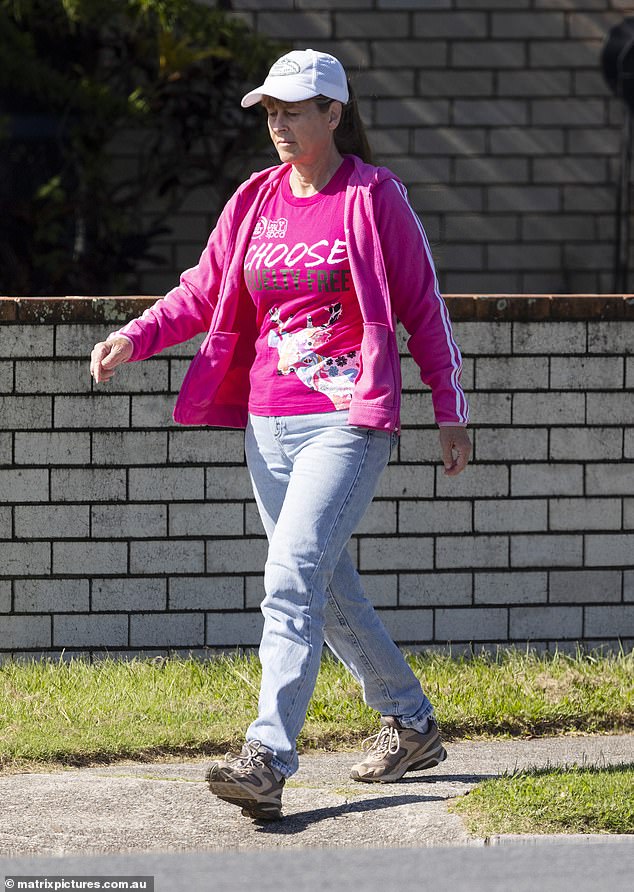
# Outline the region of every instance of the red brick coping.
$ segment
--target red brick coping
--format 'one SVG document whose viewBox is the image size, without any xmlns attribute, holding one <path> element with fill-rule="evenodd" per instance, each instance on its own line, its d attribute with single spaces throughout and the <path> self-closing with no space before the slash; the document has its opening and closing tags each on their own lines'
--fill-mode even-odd
<svg viewBox="0 0 634 892">
<path fill-rule="evenodd" d="M 634 319 L 634 294 L 617 295 L 613 294 L 455 294 L 444 296 L 453 321 L 570 321 L 615 320 Z M 156 296 L 124 296 L 92 297 L 76 296 L 54 297 L 0 297 L 0 323 L 50 324 L 55 323 L 89 323 L 120 324 L 138 315 L 156 300 Z"/>
</svg>

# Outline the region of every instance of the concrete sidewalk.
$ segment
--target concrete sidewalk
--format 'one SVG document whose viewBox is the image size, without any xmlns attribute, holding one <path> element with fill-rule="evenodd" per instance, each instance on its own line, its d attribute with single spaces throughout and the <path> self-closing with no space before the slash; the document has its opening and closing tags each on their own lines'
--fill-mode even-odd
<svg viewBox="0 0 634 892">
<path fill-rule="evenodd" d="M 238 809 L 211 796 L 203 780 L 208 759 L 167 764 L 121 763 L 111 767 L 0 776 L 0 867 L 8 867 L 6 859 L 24 856 L 62 856 L 130 853 L 216 852 L 319 848 L 394 848 L 472 846 L 506 842 L 502 836 L 489 840 L 470 838 L 459 817 L 449 814 L 446 804 L 486 778 L 517 768 L 572 763 L 600 763 L 634 762 L 634 734 L 521 740 L 461 742 L 447 745 L 448 761 L 424 774 L 408 775 L 396 785 L 356 784 L 348 778 L 349 767 L 358 758 L 356 753 L 303 755 L 300 770 L 287 784 L 284 795 L 284 821 L 260 826 L 241 816 Z M 522 838 L 513 837 L 508 840 L 517 844 Z M 634 837 L 626 837 L 625 844 L 634 842 Z"/>
</svg>

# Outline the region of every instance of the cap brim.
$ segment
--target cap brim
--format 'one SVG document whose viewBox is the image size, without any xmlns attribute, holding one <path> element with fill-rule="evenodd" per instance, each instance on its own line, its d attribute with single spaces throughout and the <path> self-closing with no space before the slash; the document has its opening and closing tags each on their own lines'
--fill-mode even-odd
<svg viewBox="0 0 634 892">
<path fill-rule="evenodd" d="M 262 100 L 263 96 L 268 96 L 286 102 L 298 102 L 313 98 L 318 94 L 306 86 L 286 84 L 278 84 L 265 81 L 263 85 L 247 93 L 241 100 L 241 106 L 245 108 L 253 106 Z"/>
</svg>

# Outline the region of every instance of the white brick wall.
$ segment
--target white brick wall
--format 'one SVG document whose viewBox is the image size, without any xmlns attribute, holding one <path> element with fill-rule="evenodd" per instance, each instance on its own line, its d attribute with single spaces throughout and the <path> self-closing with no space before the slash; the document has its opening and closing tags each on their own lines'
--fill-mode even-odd
<svg viewBox="0 0 634 892">
<path fill-rule="evenodd" d="M 463 476 L 450 481 L 439 466 L 437 432 L 431 420 L 430 397 L 405 359 L 408 406 L 399 450 L 384 476 L 376 499 L 351 542 L 350 551 L 359 564 L 370 597 L 398 641 L 410 647 L 494 648 L 500 642 L 544 648 L 634 644 L 634 423 L 634 375 L 624 373 L 634 340 L 634 321 L 628 302 L 608 301 L 613 321 L 606 321 L 594 305 L 567 297 L 565 321 L 538 321 L 540 299 L 481 299 L 447 298 L 469 373 L 464 376 L 473 410 L 474 462 Z M 108 388 L 91 388 L 86 359 L 94 342 L 114 327 L 111 321 L 92 323 L 69 301 L 58 323 L 50 310 L 46 325 L 21 323 L 11 301 L 0 301 L 0 362 L 4 392 L 0 398 L 0 655 L 13 653 L 148 653 L 183 652 L 257 645 L 261 626 L 259 609 L 266 545 L 244 464 L 241 432 L 180 428 L 169 420 L 175 394 L 166 392 L 174 363 L 181 368 L 193 345 L 172 350 L 155 363 L 165 389 L 147 393 L 153 378 L 139 365 L 126 366 Z M 130 319 L 146 305 L 133 299 L 120 312 Z M 106 298 L 99 314 L 107 320 L 112 303 Z M 563 314 L 554 298 L 551 315 Z"/>
<path fill-rule="evenodd" d="M 289 47 L 313 47 L 338 54 L 353 78 L 378 161 L 401 175 L 434 243 L 442 288 L 449 292 L 600 292 L 612 288 L 612 238 L 622 107 L 604 82 L 599 67 L 600 50 L 610 29 L 632 10 L 621 0 L 589 0 L 577 3 L 554 0 L 352 0 L 232 0 L 233 13 L 257 31 Z M 214 192 L 209 187 L 191 198 L 173 222 L 173 232 L 158 245 L 168 262 L 165 268 L 150 267 L 142 279 L 145 292 L 165 291 L 175 283 L 181 270 L 195 263 L 208 235 Z M 251 161 L 259 168 L 274 161 L 272 150 Z"/>
</svg>

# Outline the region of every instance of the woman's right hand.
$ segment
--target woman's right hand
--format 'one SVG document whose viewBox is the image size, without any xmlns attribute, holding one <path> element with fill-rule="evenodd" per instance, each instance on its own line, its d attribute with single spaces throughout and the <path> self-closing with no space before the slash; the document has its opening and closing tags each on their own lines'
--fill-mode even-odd
<svg viewBox="0 0 634 892">
<path fill-rule="evenodd" d="M 106 382 L 113 377 L 116 367 L 126 362 L 131 358 L 133 351 L 132 343 L 126 337 L 115 337 L 104 342 L 97 343 L 91 352 L 90 372 L 96 383 Z"/>
</svg>

